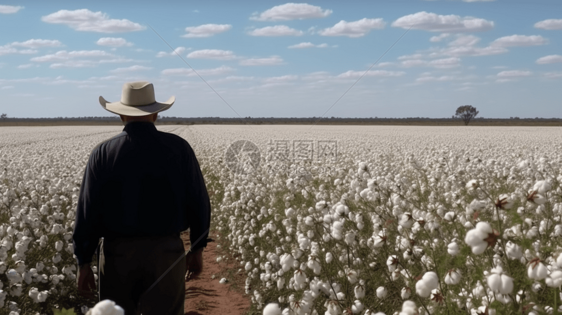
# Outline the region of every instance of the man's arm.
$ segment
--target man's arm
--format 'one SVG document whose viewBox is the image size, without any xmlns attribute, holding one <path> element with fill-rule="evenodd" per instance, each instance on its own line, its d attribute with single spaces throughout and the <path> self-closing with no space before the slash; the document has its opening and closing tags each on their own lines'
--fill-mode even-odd
<svg viewBox="0 0 562 315">
<path fill-rule="evenodd" d="M 100 216 L 99 209 L 95 208 L 97 204 L 96 199 L 99 193 L 99 174 L 95 174 L 95 153 L 98 150 L 94 150 L 90 156 L 89 160 L 86 166 L 78 200 L 73 237 L 74 253 L 77 258 L 79 267 L 90 263 L 99 241 L 99 230 Z"/>
<path fill-rule="evenodd" d="M 188 145 L 187 174 L 187 185 L 188 189 L 187 194 L 188 198 L 187 203 L 188 207 L 187 212 L 187 216 L 190 228 L 190 232 L 191 250 L 194 252 L 206 246 L 210 225 L 211 208 L 208 194 L 203 176 L 198 162 L 193 151 L 189 145 Z"/>
</svg>

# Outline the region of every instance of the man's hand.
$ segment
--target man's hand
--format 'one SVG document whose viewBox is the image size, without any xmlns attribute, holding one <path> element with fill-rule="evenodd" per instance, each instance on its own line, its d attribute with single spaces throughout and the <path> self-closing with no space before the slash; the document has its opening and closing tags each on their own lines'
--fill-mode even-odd
<svg viewBox="0 0 562 315">
<path fill-rule="evenodd" d="M 80 296 L 91 299 L 96 299 L 96 286 L 95 281 L 94 274 L 89 263 L 79 266 L 78 271 L 77 280 L 78 292 Z"/>
<path fill-rule="evenodd" d="M 202 255 L 204 247 L 199 249 L 193 252 L 189 252 L 186 256 L 186 280 L 199 276 L 201 274 L 203 267 L 203 259 Z"/>
</svg>

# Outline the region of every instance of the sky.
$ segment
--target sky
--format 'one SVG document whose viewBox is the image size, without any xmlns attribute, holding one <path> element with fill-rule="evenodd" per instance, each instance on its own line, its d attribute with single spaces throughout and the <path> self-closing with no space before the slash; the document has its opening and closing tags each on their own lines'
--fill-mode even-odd
<svg viewBox="0 0 562 315">
<path fill-rule="evenodd" d="M 100 106 L 99 95 L 111 102 L 120 101 L 123 83 L 144 80 L 153 83 L 157 101 L 165 101 L 175 95 L 176 103 L 160 116 L 179 117 L 373 117 L 400 118 L 413 117 L 450 118 L 461 104 L 478 108 L 480 117 L 493 118 L 562 118 L 562 0 L 387 0 L 367 0 L 289 2 L 264 0 L 256 1 L 145 1 L 18 1 L 0 0 L 0 112 L 12 117 L 77 117 L 114 115 Z"/>
</svg>

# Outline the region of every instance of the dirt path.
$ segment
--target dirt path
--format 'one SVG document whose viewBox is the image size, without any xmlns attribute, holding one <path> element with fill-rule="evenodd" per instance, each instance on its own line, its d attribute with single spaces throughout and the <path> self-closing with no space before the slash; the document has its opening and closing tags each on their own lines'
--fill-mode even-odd
<svg viewBox="0 0 562 315">
<path fill-rule="evenodd" d="M 250 306 L 250 300 L 249 296 L 243 294 L 244 286 L 244 279 L 242 274 L 235 274 L 240 267 L 234 263 L 217 262 L 216 259 L 218 255 L 217 242 L 209 242 L 203 253 L 203 271 L 199 277 L 186 281 L 185 315 L 241 315 L 246 313 Z M 189 235 L 183 232 L 181 236 L 186 250 L 190 249 Z M 218 283 L 221 278 L 226 278 L 231 281 L 224 284 Z M 215 239 L 217 234 L 210 232 L 209 237 Z"/>
</svg>

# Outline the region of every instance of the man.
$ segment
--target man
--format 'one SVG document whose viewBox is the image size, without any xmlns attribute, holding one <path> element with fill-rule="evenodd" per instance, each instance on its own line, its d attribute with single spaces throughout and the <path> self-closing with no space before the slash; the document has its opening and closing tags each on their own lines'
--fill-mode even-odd
<svg viewBox="0 0 562 315">
<path fill-rule="evenodd" d="M 188 142 L 176 135 L 158 131 L 154 124 L 158 112 L 169 109 L 176 99 L 172 96 L 167 102 L 156 102 L 153 85 L 147 82 L 124 83 L 120 102 L 110 103 L 100 96 L 100 104 L 107 110 L 120 116 L 125 125 L 122 133 L 96 146 L 91 153 L 85 171 L 78 201 L 74 234 L 74 252 L 79 264 L 78 289 L 84 295 L 94 295 L 95 285 L 94 276 L 90 264 L 97 247 L 101 243 L 98 253 L 100 269 L 99 280 L 100 300 L 110 299 L 124 309 L 126 314 L 184 314 L 185 286 L 186 269 L 196 275 L 202 271 L 202 251 L 206 246 L 210 220 L 210 202 L 200 167 L 193 151 Z M 191 251 L 185 258 L 183 243 L 180 238 L 180 232 L 189 229 L 192 246 Z M 152 288 L 146 292 L 181 256 L 180 261 Z"/>
</svg>

